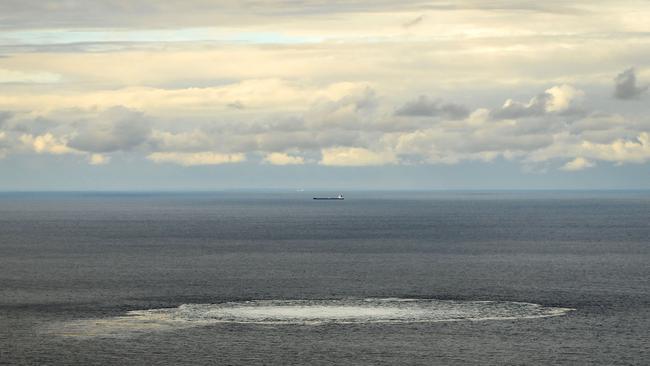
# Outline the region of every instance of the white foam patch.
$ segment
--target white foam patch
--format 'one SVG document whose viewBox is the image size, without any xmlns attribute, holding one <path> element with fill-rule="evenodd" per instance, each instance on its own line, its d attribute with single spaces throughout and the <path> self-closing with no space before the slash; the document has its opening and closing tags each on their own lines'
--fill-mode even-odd
<svg viewBox="0 0 650 366">
<path fill-rule="evenodd" d="M 564 315 L 573 309 L 554 307 L 547 307 L 531 303 L 492 301 L 452 301 L 442 300 L 389 298 L 382 299 L 306 300 L 262 300 L 213 304 L 185 304 L 180 307 L 129 311 L 126 315 L 99 319 L 87 319 L 51 324 L 47 327 L 46 332 L 65 336 L 88 337 L 123 337 L 152 332 L 172 330 L 221 323 L 280 324 L 298 324 L 307 325 L 332 324 L 403 323 L 426 322 L 505 320 L 540 318 Z"/>
</svg>

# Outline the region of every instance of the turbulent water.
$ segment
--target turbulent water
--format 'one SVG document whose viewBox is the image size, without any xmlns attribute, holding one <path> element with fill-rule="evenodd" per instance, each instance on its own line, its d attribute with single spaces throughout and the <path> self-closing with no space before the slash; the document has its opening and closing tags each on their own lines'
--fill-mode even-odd
<svg viewBox="0 0 650 366">
<path fill-rule="evenodd" d="M 552 307 L 545 307 L 535 304 L 512 302 L 472 301 L 447 301 L 423 299 L 404 299 L 390 299 L 336 300 L 267 300 L 223 303 L 219 304 L 185 304 L 175 308 L 154 309 L 130 311 L 124 316 L 89 319 L 50 324 L 47 330 L 50 334 L 74 337 L 122 337 L 135 336 L 143 333 L 165 331 L 195 326 L 203 326 L 218 323 L 285 324 L 317 325 L 329 323 L 346 324 L 434 322 L 453 321 L 509 320 L 540 318 L 563 315 L 572 309 Z"/>
<path fill-rule="evenodd" d="M 423 192 L 415 193 L 349 192 L 345 201 L 312 201 L 312 193 L 268 193 L 101 194 L 81 193 L 0 194 L 0 364 L 373 364 L 647 364 L 650 360 L 650 192 Z"/>
</svg>

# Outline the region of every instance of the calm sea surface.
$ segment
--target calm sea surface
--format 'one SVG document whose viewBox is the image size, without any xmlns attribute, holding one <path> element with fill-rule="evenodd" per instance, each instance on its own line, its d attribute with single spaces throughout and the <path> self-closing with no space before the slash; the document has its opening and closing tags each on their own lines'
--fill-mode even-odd
<svg viewBox="0 0 650 366">
<path fill-rule="evenodd" d="M 348 192 L 345 201 L 313 201 L 314 192 L 272 193 L 0 193 L 0 364 L 55 364 L 76 365 L 213 364 L 234 365 L 265 364 L 422 364 L 640 364 L 650 364 L 650 192 Z"/>
</svg>

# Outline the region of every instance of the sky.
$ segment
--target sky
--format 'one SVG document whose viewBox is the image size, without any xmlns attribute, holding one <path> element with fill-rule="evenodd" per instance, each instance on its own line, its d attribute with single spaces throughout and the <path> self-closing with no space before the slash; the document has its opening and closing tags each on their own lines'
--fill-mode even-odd
<svg viewBox="0 0 650 366">
<path fill-rule="evenodd" d="M 461 0 L 457 1 L 337 0 L 142 0 L 4 0 L 0 2 L 0 190 L 202 190 L 241 189 L 650 189 L 650 1 L 568 1 Z"/>
</svg>

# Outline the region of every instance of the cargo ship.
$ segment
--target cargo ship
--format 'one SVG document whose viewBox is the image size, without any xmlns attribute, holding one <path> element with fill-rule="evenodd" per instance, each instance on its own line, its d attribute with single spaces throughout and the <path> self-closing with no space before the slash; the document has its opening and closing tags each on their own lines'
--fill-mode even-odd
<svg viewBox="0 0 650 366">
<path fill-rule="evenodd" d="M 337 195 L 339 196 L 333 197 L 313 197 L 314 200 L 344 200 L 344 198 L 342 194 Z"/>
</svg>

